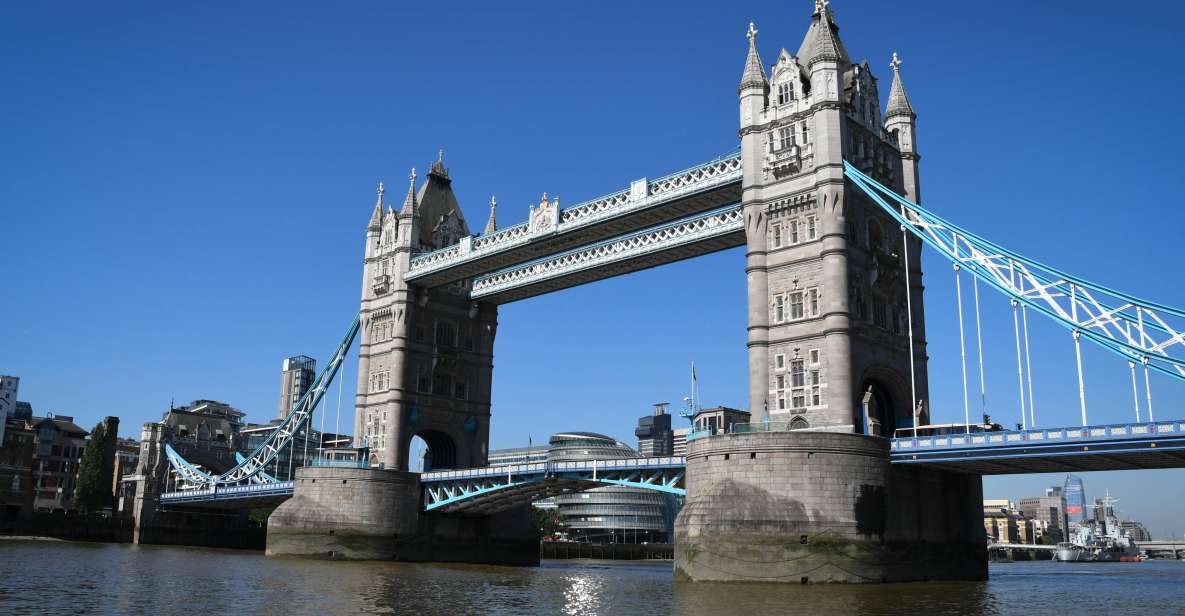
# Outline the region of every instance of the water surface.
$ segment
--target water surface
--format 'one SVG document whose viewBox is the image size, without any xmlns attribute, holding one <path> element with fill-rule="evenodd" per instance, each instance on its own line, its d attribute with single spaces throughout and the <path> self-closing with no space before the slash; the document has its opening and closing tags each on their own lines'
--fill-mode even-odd
<svg viewBox="0 0 1185 616">
<path fill-rule="evenodd" d="M 101 614 L 183 614 L 193 616 L 232 614 L 440 614 L 697 615 L 733 614 L 846 615 L 1033 614 L 1082 616 L 1092 614 L 1185 614 L 1185 561 L 1153 561 L 1141 563 L 1070 563 L 1036 562 L 992 563 L 988 582 L 813 586 L 746 584 L 674 583 L 670 562 L 547 561 L 539 568 L 313 561 L 264 557 L 261 553 L 174 547 L 0 540 L 0 614 L 88 613 Z"/>
</svg>

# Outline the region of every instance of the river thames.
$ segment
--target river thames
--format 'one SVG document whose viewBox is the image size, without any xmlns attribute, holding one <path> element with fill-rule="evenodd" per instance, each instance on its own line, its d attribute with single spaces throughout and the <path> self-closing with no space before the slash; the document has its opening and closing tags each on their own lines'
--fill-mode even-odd
<svg viewBox="0 0 1185 616">
<path fill-rule="evenodd" d="M 41 541 L 0 540 L 0 614 L 84 613 L 89 614 L 279 614 L 565 614 L 569 615 L 634 614 L 802 614 L 806 615 L 995 614 L 1185 614 L 1185 561 L 1081 564 L 1040 562 L 992 563 L 990 580 L 979 583 L 919 583 L 857 586 L 737 585 L 674 582 L 670 562 L 545 561 L 539 568 L 291 560 L 264 557 L 261 553 L 187 548 Z"/>
</svg>

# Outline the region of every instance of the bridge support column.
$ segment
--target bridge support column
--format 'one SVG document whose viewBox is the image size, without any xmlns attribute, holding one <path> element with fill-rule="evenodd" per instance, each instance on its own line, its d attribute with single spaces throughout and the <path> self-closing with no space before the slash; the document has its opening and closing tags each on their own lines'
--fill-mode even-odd
<svg viewBox="0 0 1185 616">
<path fill-rule="evenodd" d="M 676 521 L 675 571 L 677 579 L 700 581 L 754 581 L 804 583 L 844 582 L 855 583 L 925 580 L 979 580 L 987 577 L 987 555 L 982 520 L 981 479 L 977 476 L 890 467 L 887 440 L 855 434 L 796 431 L 723 435 L 689 441 L 687 455 L 687 501 Z"/>
<path fill-rule="evenodd" d="M 419 474 L 392 470 L 348 468 L 322 468 L 304 467 L 296 472 L 294 496 L 275 510 L 268 521 L 267 554 L 329 559 L 452 562 L 533 566 L 539 564 L 539 538 L 529 520 L 528 506 L 488 516 L 464 516 L 423 512 Z"/>
</svg>

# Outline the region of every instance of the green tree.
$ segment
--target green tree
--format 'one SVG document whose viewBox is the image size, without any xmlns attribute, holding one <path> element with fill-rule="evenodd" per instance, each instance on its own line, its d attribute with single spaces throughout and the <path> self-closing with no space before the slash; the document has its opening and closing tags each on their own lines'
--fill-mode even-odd
<svg viewBox="0 0 1185 616">
<path fill-rule="evenodd" d="M 553 534 L 562 528 L 562 519 L 559 514 L 558 508 L 540 508 L 531 506 L 531 517 L 533 525 L 537 528 L 541 536 L 548 536 Z"/>
<path fill-rule="evenodd" d="M 113 498 L 113 473 L 115 448 L 117 435 L 114 430 L 110 430 L 105 420 L 96 424 L 86 445 L 79 470 L 78 481 L 76 487 L 76 501 L 82 510 L 88 512 L 98 511 L 111 505 Z"/>
</svg>

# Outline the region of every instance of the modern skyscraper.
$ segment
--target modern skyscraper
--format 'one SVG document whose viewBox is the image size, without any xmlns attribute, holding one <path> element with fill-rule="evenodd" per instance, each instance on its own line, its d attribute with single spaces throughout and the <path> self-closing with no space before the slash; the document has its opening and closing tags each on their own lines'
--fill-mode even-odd
<svg viewBox="0 0 1185 616">
<path fill-rule="evenodd" d="M 1081 479 L 1072 474 L 1067 476 L 1063 489 L 1066 505 L 1066 515 L 1069 523 L 1081 523 L 1088 519 L 1088 514 L 1086 506 L 1086 499 L 1084 485 Z"/>
<path fill-rule="evenodd" d="M 282 419 L 291 413 L 299 400 L 308 390 L 316 377 L 316 359 L 302 355 L 286 358 L 282 366 L 282 372 L 279 411 L 278 417 Z"/>
<path fill-rule="evenodd" d="M 635 433 L 638 440 L 639 453 L 644 457 L 661 457 L 673 455 L 673 433 L 671 427 L 671 417 L 666 410 L 669 403 L 656 403 L 654 407 L 654 414 L 639 418 Z"/>
</svg>

